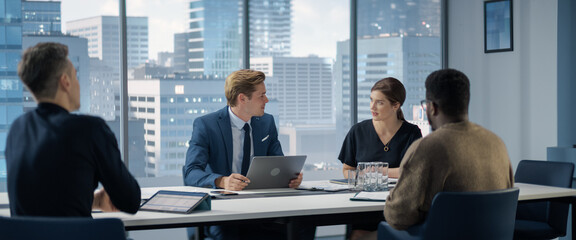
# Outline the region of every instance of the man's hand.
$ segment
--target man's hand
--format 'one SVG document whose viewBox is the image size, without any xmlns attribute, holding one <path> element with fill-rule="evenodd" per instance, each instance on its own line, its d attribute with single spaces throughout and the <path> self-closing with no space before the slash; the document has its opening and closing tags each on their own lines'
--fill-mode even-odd
<svg viewBox="0 0 576 240">
<path fill-rule="evenodd" d="M 106 191 L 102 188 L 94 193 L 94 199 L 92 207 L 94 209 L 99 209 L 103 211 L 104 212 L 118 212 L 119 210 L 114 206 L 109 197 L 109 196 Z"/>
<path fill-rule="evenodd" d="M 292 188 L 298 188 L 301 183 L 303 179 L 303 173 L 299 173 L 297 178 L 291 180 L 289 184 L 289 187 Z"/>
<path fill-rule="evenodd" d="M 237 173 L 234 173 L 230 175 L 230 176 L 218 178 L 216 181 L 216 186 L 227 190 L 238 191 L 242 190 L 250 183 L 249 179 L 242 175 Z"/>
</svg>

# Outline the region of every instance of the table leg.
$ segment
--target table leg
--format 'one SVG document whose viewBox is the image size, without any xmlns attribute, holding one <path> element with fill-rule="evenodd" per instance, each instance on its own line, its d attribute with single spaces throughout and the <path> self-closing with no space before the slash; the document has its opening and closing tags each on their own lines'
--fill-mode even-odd
<svg viewBox="0 0 576 240">
<path fill-rule="evenodd" d="M 287 240 L 294 240 L 298 239 L 297 234 L 297 230 L 294 221 L 295 220 L 291 220 L 286 223 L 287 235 Z"/>
<path fill-rule="evenodd" d="M 576 240 L 576 202 L 576 197 L 572 197 L 570 201 L 571 213 L 572 217 L 571 218 L 571 230 L 572 240 Z"/>
<path fill-rule="evenodd" d="M 195 227 L 195 232 L 194 239 L 197 240 L 204 240 L 204 227 L 200 226 L 201 227 Z"/>
</svg>

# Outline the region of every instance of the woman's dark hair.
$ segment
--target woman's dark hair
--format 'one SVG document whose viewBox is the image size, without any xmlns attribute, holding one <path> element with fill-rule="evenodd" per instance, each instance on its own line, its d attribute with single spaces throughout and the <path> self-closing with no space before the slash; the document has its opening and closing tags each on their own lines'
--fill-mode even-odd
<svg viewBox="0 0 576 240">
<path fill-rule="evenodd" d="M 398 103 L 401 105 L 397 112 L 397 118 L 400 120 L 405 121 L 405 119 L 401 108 L 406 98 L 406 91 L 403 84 L 397 79 L 392 77 L 387 77 L 376 82 L 370 91 L 379 91 L 387 97 L 391 104 Z"/>
<path fill-rule="evenodd" d="M 441 69 L 443 70 L 438 70 L 430 74 L 427 78 L 425 83 L 426 91 L 426 98 L 438 105 L 443 113 L 449 116 L 460 116 L 468 113 L 468 109 L 470 98 L 470 83 L 468 77 L 463 73 L 454 69 Z"/>
</svg>

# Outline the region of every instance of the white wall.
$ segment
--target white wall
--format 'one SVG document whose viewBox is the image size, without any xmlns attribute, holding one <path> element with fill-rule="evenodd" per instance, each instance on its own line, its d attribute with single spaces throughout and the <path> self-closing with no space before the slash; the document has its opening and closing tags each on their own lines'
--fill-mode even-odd
<svg viewBox="0 0 576 240">
<path fill-rule="evenodd" d="M 557 16 L 558 0 L 513 0 L 514 51 L 484 54 L 484 37 L 483 8 L 484 0 L 448 0 L 448 67 L 460 70 L 468 76 L 471 82 L 470 119 L 494 132 L 502 138 L 506 144 L 514 169 L 520 160 L 525 159 L 546 160 L 546 147 L 557 146 Z"/>
</svg>

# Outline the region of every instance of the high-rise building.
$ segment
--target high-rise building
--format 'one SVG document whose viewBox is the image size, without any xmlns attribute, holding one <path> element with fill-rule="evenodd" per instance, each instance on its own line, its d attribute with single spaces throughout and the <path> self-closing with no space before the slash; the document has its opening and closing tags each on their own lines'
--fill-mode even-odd
<svg viewBox="0 0 576 240">
<path fill-rule="evenodd" d="M 62 35 L 61 26 L 61 1 L 22 1 L 22 11 L 23 25 L 22 34 L 27 35 Z"/>
<path fill-rule="evenodd" d="M 221 78 L 236 70 L 242 68 L 242 40 L 242 18 L 243 0 L 190 0 L 189 5 L 189 27 L 186 33 L 181 33 L 175 36 L 175 53 L 181 58 L 185 56 L 185 67 L 179 66 L 176 70 L 185 70 L 195 77 L 202 76 L 206 78 Z M 290 54 L 291 48 L 291 0 L 279 0 L 275 1 L 263 0 L 252 0 L 249 7 L 250 11 L 250 57 L 271 56 L 286 56 Z M 186 51 L 182 52 L 176 49 L 186 46 Z"/>
<path fill-rule="evenodd" d="M 258 58 L 251 58 L 250 65 L 251 69 L 258 70 L 264 72 L 266 76 L 267 96 L 277 101 L 280 127 L 285 126 L 320 124 L 334 124 L 332 93 L 332 60 L 328 58 L 310 57 L 260 57 Z"/>
<path fill-rule="evenodd" d="M 370 100 L 370 91 L 375 82 L 386 77 L 395 77 L 404 84 L 407 94 L 402 108 L 406 120 L 416 122 L 421 120 L 421 115 L 414 116 L 413 107 L 420 107 L 420 101 L 425 99 L 425 90 L 424 83 L 427 76 L 431 72 L 441 68 L 441 57 L 440 38 L 436 37 L 387 37 L 385 38 L 363 39 L 358 40 L 357 81 L 358 120 L 371 119 L 371 113 L 369 108 Z M 342 101 L 336 101 L 336 116 L 338 129 L 347 129 L 351 126 L 350 115 L 350 76 L 349 41 L 343 41 L 337 43 L 337 58 L 334 66 L 335 92 L 335 98 Z"/>
<path fill-rule="evenodd" d="M 358 38 L 410 36 L 427 36 L 440 37 L 440 0 L 434 0 L 358 0 L 358 17 Z"/>
<path fill-rule="evenodd" d="M 115 73 L 112 67 L 106 64 L 101 60 L 95 57 L 90 57 L 90 95 L 89 95 L 91 102 L 90 109 L 90 113 L 98 115 L 107 121 L 115 121 L 118 115 L 120 98 L 116 91 L 119 89 L 119 81 L 111 81 L 114 79 L 118 79 L 118 73 Z"/>
<path fill-rule="evenodd" d="M 158 52 L 157 55 L 157 64 L 164 67 L 168 67 L 172 68 L 174 64 L 174 53 L 172 52 Z"/>
<path fill-rule="evenodd" d="M 174 72 L 185 73 L 189 72 L 190 63 L 188 64 L 189 59 L 190 59 L 188 51 L 189 47 L 188 42 L 189 36 L 193 36 L 193 33 L 174 33 L 174 45 L 173 66 Z M 199 65 L 203 66 L 203 63 Z"/>
<path fill-rule="evenodd" d="M 277 0 L 273 1 L 265 0 L 249 0 L 250 20 L 249 19 L 250 32 L 250 57 L 275 56 L 289 56 L 291 53 L 291 34 L 292 0 Z"/>
<path fill-rule="evenodd" d="M 88 39 L 88 49 L 90 57 L 96 57 L 100 59 L 106 64 L 111 66 L 117 72 L 119 72 L 120 64 L 119 20 L 118 16 L 98 16 L 89 18 L 70 21 L 66 23 L 67 28 L 66 32 L 72 35 L 83 37 Z M 148 60 L 148 17 L 127 17 L 127 38 L 128 44 L 127 48 L 128 58 L 128 68 L 132 68 L 144 63 Z"/>
<path fill-rule="evenodd" d="M 5 150 L 7 134 L 13 121 L 23 113 L 23 85 L 20 81 L 17 74 L 17 66 L 20 59 L 22 48 L 22 7 L 21 0 L 0 0 L 0 6 L 4 6 L 0 10 L 0 99 L 0 191 L 5 190 L 6 172 Z"/>
<path fill-rule="evenodd" d="M 129 80 L 128 84 L 130 111 L 130 118 L 144 121 L 144 144 L 145 156 L 141 161 L 145 162 L 144 170 L 147 177 L 178 176 L 182 175 L 182 167 L 185 163 L 185 157 L 192 131 L 193 121 L 198 117 L 217 110 L 226 105 L 226 99 L 224 95 L 224 79 L 212 80 L 198 80 L 184 79 L 180 80 L 168 79 L 146 79 L 142 80 Z M 131 165 L 136 161 L 141 160 L 131 158 Z"/>
<path fill-rule="evenodd" d="M 98 16 L 71 21 L 66 23 L 68 33 L 75 36 L 79 36 L 88 39 L 88 53 L 91 58 L 97 58 L 101 61 L 99 65 L 104 65 L 112 69 L 110 78 L 101 78 L 102 75 L 109 75 L 109 72 L 105 73 L 91 71 L 90 79 L 97 82 L 103 86 L 113 86 L 114 102 L 104 102 L 107 98 L 91 95 L 91 113 L 102 117 L 107 120 L 113 120 L 115 116 L 119 116 L 119 107 L 120 52 L 119 27 L 119 18 L 116 16 Z M 127 54 L 128 68 L 133 68 L 145 63 L 148 59 L 148 17 L 127 17 Z M 114 116 L 110 116 L 109 112 L 115 112 Z M 101 66 L 93 69 L 105 69 Z"/>
<path fill-rule="evenodd" d="M 402 108 L 406 119 L 407 120 L 418 125 L 427 132 L 428 123 L 419 112 L 413 109 L 420 109 L 420 100 L 425 99 L 425 92 L 424 81 L 428 74 L 441 67 L 440 18 L 440 0 L 391 0 L 387 1 L 373 0 L 359 0 L 358 5 L 358 22 L 357 61 L 357 85 L 358 121 L 371 118 L 371 114 L 369 108 L 371 88 L 376 81 L 386 77 L 394 77 L 398 79 L 404 84 L 407 93 L 406 100 Z M 337 42 L 337 55 L 334 68 L 335 94 L 337 129 L 347 129 L 351 126 L 350 111 L 350 74 L 349 41 Z"/>
</svg>

